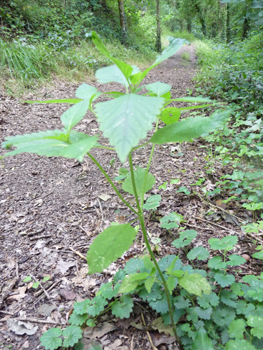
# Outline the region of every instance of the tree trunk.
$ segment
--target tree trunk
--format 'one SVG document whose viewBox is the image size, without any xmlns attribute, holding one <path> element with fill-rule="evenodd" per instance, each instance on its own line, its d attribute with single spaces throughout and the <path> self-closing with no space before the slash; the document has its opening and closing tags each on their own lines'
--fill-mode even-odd
<svg viewBox="0 0 263 350">
<path fill-rule="evenodd" d="M 192 31 L 192 24 L 191 19 L 189 16 L 187 19 L 187 30 L 190 34 Z"/>
<path fill-rule="evenodd" d="M 246 37 L 247 38 L 250 27 L 248 18 L 246 17 L 243 24 L 242 33 L 242 39 L 243 41 Z"/>
<path fill-rule="evenodd" d="M 156 45 L 156 50 L 161 53 L 162 50 L 161 45 L 161 35 L 160 18 L 160 5 L 159 0 L 156 0 L 156 14 L 157 28 Z"/>
<path fill-rule="evenodd" d="M 198 4 L 196 2 L 194 5 L 198 14 L 202 29 L 203 35 L 206 37 L 207 36 L 206 25 L 204 18 L 202 14 L 202 12 Z"/>
<path fill-rule="evenodd" d="M 124 1 L 122 0 L 118 0 L 119 12 L 120 19 L 121 33 L 121 41 L 123 44 L 126 43 L 127 39 L 127 35 L 126 20 L 125 16 Z"/>
</svg>

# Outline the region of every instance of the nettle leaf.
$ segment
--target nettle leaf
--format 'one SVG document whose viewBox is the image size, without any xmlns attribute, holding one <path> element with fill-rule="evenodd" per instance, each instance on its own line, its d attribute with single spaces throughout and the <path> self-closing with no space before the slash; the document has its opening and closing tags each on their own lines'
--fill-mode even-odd
<svg viewBox="0 0 263 350">
<path fill-rule="evenodd" d="M 98 81 L 103 84 L 113 82 L 120 83 L 126 87 L 130 86 L 126 78 L 120 69 L 115 65 L 111 65 L 111 66 L 101 68 L 96 71 L 95 75 Z M 139 72 L 139 68 L 135 66 L 132 66 L 133 69 L 132 74 L 135 74 Z"/>
<path fill-rule="evenodd" d="M 130 292 L 135 290 L 138 285 L 143 282 L 149 277 L 149 273 L 148 272 L 145 272 L 141 273 L 137 273 L 131 274 L 126 276 L 122 282 L 122 283 L 118 291 L 118 293 L 130 293 Z"/>
<path fill-rule="evenodd" d="M 194 230 L 186 230 L 181 233 L 179 239 L 173 241 L 172 244 L 174 246 L 179 249 L 179 248 L 183 248 L 185 246 L 189 245 L 192 241 L 197 235 L 197 232 Z"/>
<path fill-rule="evenodd" d="M 123 225 L 111 226 L 106 229 L 96 237 L 91 246 L 87 254 L 87 260 L 89 267 L 89 274 L 101 272 L 124 253 L 132 244 L 137 234 L 135 229 L 128 224 L 121 224 Z"/>
<path fill-rule="evenodd" d="M 188 292 L 199 296 L 202 297 L 203 293 L 207 294 L 211 293 L 211 287 L 207 280 L 205 278 L 198 274 L 191 274 L 185 273 L 184 277 L 179 277 L 178 280 L 180 286 L 188 291 Z"/>
<path fill-rule="evenodd" d="M 41 345 L 45 347 L 45 349 L 54 350 L 58 348 L 62 345 L 62 340 L 63 339 L 59 338 L 62 334 L 62 330 L 59 328 L 52 328 L 45 332 L 40 339 L 41 343 Z"/>
<path fill-rule="evenodd" d="M 71 107 L 65 112 L 61 115 L 61 120 L 67 131 L 68 132 L 78 123 L 81 121 L 86 114 L 89 108 L 90 102 L 90 98 L 88 98 L 76 104 Z"/>
<path fill-rule="evenodd" d="M 63 334 L 64 338 L 65 338 L 62 345 L 66 347 L 73 346 L 82 338 L 82 334 L 83 332 L 80 327 L 74 326 L 70 326 L 63 330 Z"/>
<path fill-rule="evenodd" d="M 164 102 L 164 99 L 156 97 L 147 97 L 134 94 L 126 94 L 116 99 L 96 104 L 95 111 L 98 117 L 98 121 L 101 123 L 100 130 L 102 130 L 105 137 L 109 138 L 110 143 L 115 147 L 121 161 L 124 162 L 128 154 L 133 147 L 137 146 L 140 139 L 144 139 L 147 135 L 147 131 L 152 128 L 152 123 L 156 121 L 156 118 L 160 111 Z"/>
<path fill-rule="evenodd" d="M 170 214 L 166 216 L 161 219 L 160 222 L 161 223 L 160 227 L 165 228 L 168 230 L 172 228 L 178 228 L 181 221 L 182 223 L 183 219 L 183 216 L 179 214 L 175 213 L 177 212 L 171 212 L 173 213 L 168 213 Z"/>
<path fill-rule="evenodd" d="M 153 143 L 161 144 L 171 142 L 181 142 L 186 141 L 188 142 L 203 135 L 211 132 L 216 130 L 217 128 L 221 127 L 225 124 L 226 120 L 230 113 L 230 111 L 217 111 L 209 117 L 198 117 L 194 118 L 190 117 L 173 124 L 165 126 L 164 128 L 160 129 L 154 134 L 150 140 Z"/>
<path fill-rule="evenodd" d="M 73 312 L 70 317 L 69 319 L 69 323 L 73 325 L 80 326 L 84 324 L 87 320 L 89 317 L 89 315 L 87 314 L 83 314 L 81 315 L 73 311 Z"/>
<path fill-rule="evenodd" d="M 243 334 L 245 330 L 246 326 L 246 324 L 244 320 L 242 319 L 239 319 L 232 321 L 229 326 L 228 331 L 230 339 L 231 338 L 239 339 L 243 339 Z"/>
<path fill-rule="evenodd" d="M 133 304 L 133 299 L 128 295 L 123 295 L 120 299 L 119 301 L 115 301 L 113 304 L 111 308 L 113 316 L 114 315 L 122 319 L 125 318 L 129 318 L 130 315 L 133 309 L 134 303 Z"/>
<path fill-rule="evenodd" d="M 208 263 L 208 267 L 212 269 L 217 269 L 217 270 L 221 269 L 225 269 L 227 266 L 227 264 L 226 263 L 222 261 L 222 257 L 218 256 L 214 256 L 216 257 L 211 258 Z"/>
<path fill-rule="evenodd" d="M 145 88 L 150 92 L 154 94 L 158 97 L 160 97 L 162 96 L 171 90 L 172 86 L 171 85 L 159 82 L 156 82 L 151 84 L 145 85 Z"/>
<path fill-rule="evenodd" d="M 189 260 L 193 260 L 197 258 L 198 260 L 202 260 L 203 261 L 208 259 L 209 255 L 209 251 L 203 247 L 201 246 L 197 247 L 196 247 L 190 251 L 187 255 L 187 257 Z"/>
<path fill-rule="evenodd" d="M 161 197 L 160 195 L 154 195 L 150 197 L 145 201 L 147 202 L 143 205 L 143 209 L 147 210 L 158 209 L 156 208 L 160 205 Z"/>
<path fill-rule="evenodd" d="M 235 277 L 232 275 L 228 274 L 224 275 L 223 273 L 217 272 L 219 273 L 215 273 L 214 278 L 223 288 L 230 285 L 235 282 Z"/>
<path fill-rule="evenodd" d="M 245 263 L 246 261 L 247 260 L 242 257 L 238 255 L 233 254 L 235 255 L 231 255 L 227 258 L 229 258 L 229 262 L 228 260 L 227 265 L 234 266 L 238 266 Z"/>
<path fill-rule="evenodd" d="M 237 236 L 229 236 L 225 237 L 221 240 L 217 238 L 213 238 L 208 241 L 208 242 L 210 245 L 211 249 L 218 250 L 223 250 L 228 251 L 233 249 L 234 245 L 236 245 L 238 241 L 238 240 Z"/>
<path fill-rule="evenodd" d="M 76 90 L 76 96 L 81 99 L 86 100 L 84 99 L 88 99 L 90 100 L 93 95 L 96 94 L 97 90 L 98 89 L 93 86 L 89 85 L 85 83 L 81 84 L 83 85 L 78 86 L 80 87 Z"/>
<path fill-rule="evenodd" d="M 247 324 L 251 327 L 252 327 L 251 332 L 253 335 L 260 339 L 263 338 L 263 317 L 255 316 L 249 316 L 247 320 Z"/>
<path fill-rule="evenodd" d="M 114 63 L 116 64 L 116 66 L 120 69 L 124 76 L 128 79 L 131 75 L 133 71 L 133 68 L 129 65 L 117 59 L 116 59 L 112 56 L 111 55 L 102 42 L 96 32 L 92 31 L 92 38 L 93 42 L 98 50 L 105 56 L 109 59 Z"/>
<path fill-rule="evenodd" d="M 226 345 L 225 349 L 228 350 L 256 350 L 256 349 L 250 342 L 243 339 L 237 339 L 235 340 L 230 340 Z"/>
<path fill-rule="evenodd" d="M 213 345 L 212 341 L 208 336 L 207 332 L 206 331 L 202 326 L 196 333 L 196 337 L 192 345 L 192 350 L 199 350 L 203 349 L 208 350 L 213 350 L 215 349 Z"/>
<path fill-rule="evenodd" d="M 177 122 L 180 118 L 180 116 L 181 112 L 179 108 L 173 107 L 167 107 L 169 108 L 165 108 L 161 113 L 160 118 L 166 125 L 174 124 L 173 123 Z"/>
<path fill-rule="evenodd" d="M 152 188 L 155 183 L 155 177 L 151 174 L 148 173 L 147 176 L 145 186 L 145 190 L 143 194 L 143 191 L 144 181 L 147 170 L 139 167 L 134 171 L 135 182 L 138 196 L 140 196 L 147 192 Z M 131 174 L 129 173 L 126 178 L 122 185 L 122 189 L 127 192 L 131 194 L 135 194 L 133 188 Z"/>
</svg>

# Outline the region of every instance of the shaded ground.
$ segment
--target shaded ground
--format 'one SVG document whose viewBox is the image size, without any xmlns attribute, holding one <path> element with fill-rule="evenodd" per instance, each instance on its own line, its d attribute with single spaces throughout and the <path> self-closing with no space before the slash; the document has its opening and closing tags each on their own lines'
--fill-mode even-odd
<svg viewBox="0 0 263 350">
<path fill-rule="evenodd" d="M 1 245 L 0 258 L 0 278 L 2 294 L 0 300 L 0 349 L 44 349 L 40 346 L 39 337 L 49 328 L 57 324 L 63 327 L 66 323 L 75 301 L 93 297 L 103 281 L 107 282 L 118 269 L 132 256 L 142 254 L 144 249 L 140 236 L 128 252 L 102 274 L 87 276 L 87 265 L 84 259 L 87 251 L 94 238 L 113 221 L 125 222 L 132 220 L 133 216 L 118 199 L 103 176 L 92 162 L 87 157 L 82 164 L 75 161 L 59 158 L 49 158 L 26 154 L 5 158 L 0 171 L 0 215 L 1 219 L 0 234 Z M 215 164 L 215 173 L 213 177 L 207 178 L 205 153 L 200 140 L 190 144 L 157 146 L 150 171 L 156 178 L 155 188 L 150 192 L 162 194 L 162 204 L 158 212 L 159 218 L 173 211 L 182 214 L 186 222 L 185 227 L 197 229 L 198 235 L 194 242 L 195 246 L 206 246 L 209 238 L 237 234 L 242 244 L 236 248 L 239 254 L 247 254 L 251 264 L 247 269 L 254 269 L 253 262 L 249 255 L 253 248 L 251 243 L 243 239 L 240 228 L 232 223 L 223 222 L 216 226 L 207 221 L 205 214 L 212 209 L 221 216 L 222 210 L 213 208 L 195 195 L 187 196 L 183 193 L 175 193 L 180 186 L 185 186 L 190 190 L 199 177 L 206 179 L 203 185 L 209 190 L 215 189 L 214 181 L 223 175 L 221 169 Z M 16 100 L 8 97 L 0 96 L 0 128 L 1 140 L 10 135 L 29 133 L 49 129 L 61 128 L 60 116 L 68 107 L 61 105 L 35 105 L 21 104 Z M 153 70 L 145 80 L 145 83 L 160 81 L 172 85 L 172 97 L 187 96 L 187 89 L 195 90 L 192 80 L 196 72 L 194 46 L 184 46 L 178 53 Z M 100 338 L 105 350 L 151 349 L 152 347 L 145 331 L 141 331 L 131 326 L 129 320 L 125 322 L 110 318 L 106 315 L 102 321 L 110 321 L 115 328 L 110 332 L 108 328 Z M 160 238 L 159 257 L 179 252 L 170 244 L 177 235 L 177 230 L 172 230 L 172 235 L 160 228 L 160 222 L 147 217 L 147 229 L 154 238 Z M 96 149 L 91 152 L 100 162 L 113 178 L 117 176 L 120 164 L 114 152 Z M 37 98 L 44 99 L 73 97 L 77 86 L 62 84 L 51 91 L 39 91 Z M 10 318 L 19 318 L 38 327 L 33 335 L 18 335 L 10 329 Z M 93 135 L 100 133 L 94 116 L 89 112 L 79 125 L 78 130 Z M 171 337 L 164 338 L 152 330 L 150 334 L 158 349 L 177 349 Z M 145 166 L 150 150 L 150 146 L 139 150 L 134 160 L 135 165 Z M 40 287 L 34 289 L 31 282 L 23 282 L 24 278 L 30 275 L 40 282 L 46 276 L 51 276 L 50 280 L 41 284 L 49 292 L 45 295 Z M 89 84 L 97 86 L 101 91 L 120 90 L 120 86 L 116 84 L 101 85 L 90 80 Z M 172 179 L 180 179 L 180 184 L 168 186 L 166 190 L 157 190 L 160 185 Z M 141 310 L 139 305 L 132 317 L 140 323 Z M 145 324 L 151 324 L 154 314 L 145 312 Z M 183 60 L 180 55 L 185 51 L 190 52 L 190 62 Z M 31 93 L 26 99 L 37 99 Z M 106 145 L 108 141 L 102 138 L 100 143 Z"/>
</svg>

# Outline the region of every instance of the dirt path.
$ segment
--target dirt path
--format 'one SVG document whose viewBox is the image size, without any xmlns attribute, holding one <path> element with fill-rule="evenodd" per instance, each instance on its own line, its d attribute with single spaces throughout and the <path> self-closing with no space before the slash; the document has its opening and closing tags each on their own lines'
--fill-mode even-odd
<svg viewBox="0 0 263 350">
<path fill-rule="evenodd" d="M 87 264 L 76 252 L 85 255 L 94 237 L 113 221 L 124 221 L 133 219 L 131 213 L 123 206 L 96 167 L 87 159 L 81 164 L 75 161 L 59 158 L 49 158 L 26 154 L 13 157 L 9 157 L 4 160 L 0 172 L 0 238 L 1 242 L 0 267 L 2 295 L 0 299 L 0 349 L 29 349 L 42 349 L 38 338 L 51 326 L 48 322 L 65 325 L 75 300 L 79 301 L 94 296 L 101 283 L 109 280 L 119 267 L 121 267 L 130 257 L 144 253 L 140 237 L 123 258 L 112 264 L 105 273 L 87 277 Z M 151 192 L 155 194 L 160 184 L 171 179 L 180 178 L 180 185 L 173 185 L 164 190 L 158 190 L 162 197 L 162 204 L 159 211 L 160 217 L 174 211 L 183 215 L 189 227 L 196 228 L 199 234 L 194 245 L 204 245 L 211 236 L 222 236 L 230 233 L 194 219 L 208 210 L 198 198 L 175 193 L 179 186 L 189 187 L 200 178 L 206 178 L 204 186 L 213 189 L 214 185 L 206 176 L 204 168 L 206 164 L 199 141 L 190 144 L 157 146 L 150 172 L 157 178 L 155 189 Z M 10 135 L 29 133 L 49 129 L 61 128 L 60 117 L 66 106 L 58 105 L 37 105 L 19 104 L 16 99 L 0 97 L 0 128 L 1 140 Z M 194 46 L 184 46 L 178 53 L 153 70 L 144 83 L 159 81 L 172 84 L 172 97 L 187 96 L 187 89 L 195 90 L 192 80 L 196 72 Z M 151 349 L 146 333 L 129 326 L 129 322 L 112 319 L 111 323 L 117 328 L 99 338 L 105 350 Z M 159 222 L 149 221 L 147 228 L 153 237 L 160 238 L 159 255 L 176 254 L 177 250 L 171 246 L 172 237 L 164 230 L 159 227 Z M 117 176 L 120 164 L 114 152 L 96 149 L 91 152 L 97 158 L 112 177 Z M 19 317 L 25 319 L 34 319 L 42 322 L 29 322 L 38 330 L 32 335 L 18 335 L 10 329 L 10 324 L 5 320 Z M 53 92 L 41 91 L 41 99 L 73 97 L 77 86 L 64 84 L 54 88 Z M 87 132 L 91 135 L 98 134 L 98 126 L 94 116 L 89 113 L 78 126 L 78 131 Z M 160 338 L 157 331 L 150 333 L 158 349 L 175 349 L 172 338 L 166 337 Z M 23 282 L 24 278 L 30 275 L 40 282 L 47 275 L 52 278 L 43 284 L 47 290 L 52 287 L 47 296 L 41 292 L 41 288 L 33 289 L 30 282 Z M 144 166 L 148 156 L 150 147 L 137 152 L 134 162 Z M 109 84 L 104 86 L 94 82 L 88 82 L 106 92 L 111 88 L 120 89 L 119 85 Z M 183 51 L 189 52 L 191 61 L 187 62 L 180 57 Z M 152 313 L 145 315 L 147 324 L 151 321 Z M 223 224 L 229 230 L 237 230 L 234 226 Z M 31 93 L 28 99 L 36 99 Z M 109 197 L 105 202 L 105 194 Z M 103 321 L 110 320 L 104 317 Z M 217 176 L 221 175 L 219 169 Z"/>
</svg>

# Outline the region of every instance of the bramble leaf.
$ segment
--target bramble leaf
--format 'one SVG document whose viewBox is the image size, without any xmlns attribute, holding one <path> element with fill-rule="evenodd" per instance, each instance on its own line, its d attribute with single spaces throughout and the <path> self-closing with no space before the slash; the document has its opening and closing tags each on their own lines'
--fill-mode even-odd
<svg viewBox="0 0 263 350">
<path fill-rule="evenodd" d="M 232 275 L 228 274 L 224 275 L 223 273 L 217 272 L 219 273 L 215 273 L 214 278 L 223 288 L 230 285 L 235 282 L 235 277 Z"/>
<path fill-rule="evenodd" d="M 183 216 L 179 214 L 175 213 L 177 212 L 171 212 L 173 213 L 168 213 L 170 214 L 166 216 L 161 219 L 160 222 L 161 223 L 160 227 L 165 228 L 168 230 L 172 228 L 178 228 L 181 221 L 182 223 L 183 219 Z"/>
<path fill-rule="evenodd" d="M 197 331 L 196 336 L 196 337 L 192 345 L 192 350 L 199 350 L 203 349 L 208 350 L 213 350 L 215 349 L 213 345 L 212 341 L 208 336 L 206 330 L 202 327 Z"/>
<path fill-rule="evenodd" d="M 87 260 L 89 267 L 89 274 L 101 272 L 124 253 L 127 249 L 128 250 L 136 236 L 136 230 L 128 224 L 123 224 L 121 225 L 113 226 L 109 227 L 102 232 L 96 237 L 91 246 L 87 254 Z"/>
<path fill-rule="evenodd" d="M 160 195 L 154 195 L 152 196 L 147 199 L 145 204 L 143 205 L 143 209 L 147 210 L 156 209 L 160 205 L 161 197 Z"/>
<path fill-rule="evenodd" d="M 113 316 L 114 315 L 122 319 L 124 318 L 128 318 L 130 315 L 132 311 L 134 303 L 133 304 L 133 299 L 128 295 L 123 295 L 120 299 L 119 301 L 115 301 L 112 306 L 111 308 Z"/>
<path fill-rule="evenodd" d="M 229 326 L 228 331 L 230 339 L 231 338 L 239 339 L 243 339 L 243 334 L 245 330 L 246 326 L 246 324 L 244 320 L 242 319 L 239 319 L 232 321 Z"/>
<path fill-rule="evenodd" d="M 48 331 L 44 333 L 40 339 L 41 343 L 41 345 L 45 347 L 45 349 L 54 350 L 58 348 L 62 345 L 62 340 L 63 339 L 59 338 L 62 334 L 62 330 L 59 328 L 52 328 L 48 330 Z"/>
<path fill-rule="evenodd" d="M 251 333 L 253 335 L 260 339 L 263 338 L 263 318 L 258 316 L 249 316 L 247 322 L 247 323 L 251 328 L 252 326 Z"/>
<path fill-rule="evenodd" d="M 63 330 L 63 334 L 64 338 L 65 338 L 63 342 L 63 346 L 67 347 L 71 346 L 71 347 L 75 345 L 82 337 L 82 333 L 83 333 L 80 327 L 74 326 L 70 326 Z"/>
<path fill-rule="evenodd" d="M 181 233 L 180 232 L 180 237 L 172 242 L 172 245 L 179 249 L 190 244 L 195 237 L 197 236 L 197 232 L 194 230 L 186 230 Z"/>
<path fill-rule="evenodd" d="M 124 162 L 128 154 L 133 147 L 137 146 L 140 139 L 144 139 L 147 135 L 147 131 L 152 128 L 152 123 L 156 121 L 156 118 L 164 102 L 164 99 L 156 97 L 147 97 L 130 93 L 109 101 L 97 103 L 95 107 L 95 111 L 99 122 L 101 123 L 100 128 L 103 132 L 104 136 L 108 138 L 110 142 L 115 148 L 121 161 Z"/>
<path fill-rule="evenodd" d="M 194 260 L 196 257 L 199 260 L 203 260 L 203 261 L 208 259 L 209 255 L 209 251 L 203 247 L 201 246 L 197 247 L 196 247 L 190 251 L 187 255 L 187 258 L 190 260 Z"/>
<path fill-rule="evenodd" d="M 211 287 L 207 280 L 205 278 L 198 274 L 191 274 L 185 273 L 184 277 L 179 277 L 178 280 L 180 286 L 188 291 L 188 292 L 199 296 L 202 297 L 203 293 L 206 294 L 210 294 L 211 292 Z"/>
<path fill-rule="evenodd" d="M 201 117 L 191 118 L 193 117 L 186 118 L 176 123 L 171 124 L 166 126 L 155 133 L 150 140 L 153 143 L 161 144 L 171 142 L 177 142 L 190 141 L 203 135 L 211 132 L 224 125 L 225 122 L 230 113 L 229 111 L 217 111 L 209 117 Z"/>
<path fill-rule="evenodd" d="M 238 266 L 246 262 L 246 261 L 247 260 L 242 257 L 238 255 L 233 254 L 235 255 L 231 255 L 227 258 L 229 258 L 229 262 L 228 260 L 227 265 L 234 266 Z"/>
<path fill-rule="evenodd" d="M 147 170 L 139 167 L 134 171 L 135 182 L 138 196 L 141 196 L 143 194 L 143 190 L 145 175 Z M 131 174 L 129 173 L 126 178 L 122 185 L 122 189 L 127 192 L 133 194 L 134 194 L 134 192 L 132 182 Z M 155 183 L 155 178 L 152 174 L 148 173 L 147 175 L 145 187 L 145 193 L 150 190 L 153 186 Z"/>
</svg>

